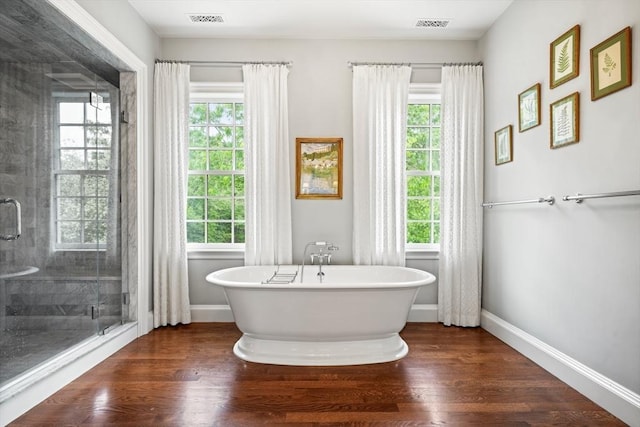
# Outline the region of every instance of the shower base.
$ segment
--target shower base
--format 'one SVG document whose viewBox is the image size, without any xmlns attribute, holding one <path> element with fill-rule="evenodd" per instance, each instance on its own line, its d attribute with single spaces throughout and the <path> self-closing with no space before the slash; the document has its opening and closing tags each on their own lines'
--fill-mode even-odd
<svg viewBox="0 0 640 427">
<path fill-rule="evenodd" d="M 13 378 L 59 354 L 63 351 L 84 340 L 95 335 L 95 331 L 77 330 L 40 331 L 36 330 L 17 330 L 13 331 L 0 331 L 0 387 Z"/>
</svg>

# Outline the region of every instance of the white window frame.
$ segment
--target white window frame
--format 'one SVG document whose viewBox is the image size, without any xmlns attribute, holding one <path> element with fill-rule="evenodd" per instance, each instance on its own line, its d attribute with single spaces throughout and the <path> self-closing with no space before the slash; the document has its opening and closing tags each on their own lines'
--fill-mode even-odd
<svg viewBox="0 0 640 427">
<path fill-rule="evenodd" d="M 408 104 L 427 104 L 436 101 L 441 104 L 441 84 L 422 84 L 412 83 L 409 88 L 409 95 Z M 440 253 L 440 243 L 406 243 L 405 250 L 407 259 L 420 259 L 429 258 Z M 429 175 L 433 176 L 441 176 L 439 171 Z M 411 176 L 407 173 L 406 177 Z"/>
<path fill-rule="evenodd" d="M 109 170 L 87 169 L 73 170 L 60 168 L 60 152 L 61 148 L 60 129 L 64 126 L 82 126 L 85 137 L 85 145 L 74 149 L 85 151 L 85 162 L 87 152 L 91 151 L 86 142 L 87 128 L 90 124 L 86 120 L 86 105 L 89 101 L 89 91 L 85 92 L 53 93 L 53 100 L 55 107 L 55 123 L 53 163 L 51 186 L 51 240 L 50 248 L 52 252 L 87 251 L 106 251 L 107 242 L 66 243 L 59 242 L 60 234 L 58 213 L 59 209 L 58 202 L 59 198 L 71 198 L 80 199 L 81 208 L 81 218 L 76 221 L 81 223 L 81 235 L 84 235 L 84 224 L 91 221 L 85 218 L 82 206 L 85 199 L 95 198 L 97 203 L 98 199 L 104 199 L 103 201 L 108 204 L 108 196 L 87 196 L 83 194 L 84 179 L 91 176 L 102 177 L 109 179 Z M 61 123 L 60 118 L 60 104 L 65 102 L 82 103 L 85 117 L 83 123 Z M 67 175 L 81 175 L 80 194 L 75 196 L 58 196 L 58 177 Z M 113 123 L 108 124 L 113 132 Z M 106 226 L 108 220 L 104 220 Z"/>
<path fill-rule="evenodd" d="M 190 102 L 198 102 L 221 103 L 227 102 L 244 103 L 244 87 L 243 83 L 213 83 L 195 82 L 190 84 Z M 245 243 L 186 243 L 189 259 L 210 259 L 207 253 L 214 253 L 221 255 L 225 258 L 238 259 L 243 258 L 245 247 Z"/>
<path fill-rule="evenodd" d="M 244 87 L 242 83 L 191 83 L 190 90 L 190 102 L 244 102 Z M 246 244 L 194 243 L 187 243 L 187 249 L 190 259 L 210 259 L 214 258 L 233 259 L 243 259 Z M 441 101 L 441 84 L 411 84 L 409 91 L 409 103 L 429 103 L 435 101 Z M 406 259 L 437 259 L 440 248 L 440 244 L 420 244 L 406 243 Z"/>
</svg>

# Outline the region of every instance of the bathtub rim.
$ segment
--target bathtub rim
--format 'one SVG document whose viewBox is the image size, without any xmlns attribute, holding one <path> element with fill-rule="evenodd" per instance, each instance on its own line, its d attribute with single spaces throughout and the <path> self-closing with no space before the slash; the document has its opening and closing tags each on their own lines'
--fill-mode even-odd
<svg viewBox="0 0 640 427">
<path fill-rule="evenodd" d="M 259 268 L 267 269 L 272 268 L 268 272 L 275 271 L 276 265 L 262 265 L 260 266 L 241 266 L 222 269 L 209 273 L 205 278 L 207 282 L 224 287 L 244 288 L 275 289 L 359 289 L 409 288 L 419 287 L 431 284 L 436 281 L 436 277 L 432 273 L 414 268 L 399 266 L 365 265 L 332 265 L 324 266 L 326 272 L 330 272 L 332 269 L 354 267 L 354 268 L 399 269 L 406 271 L 410 271 L 424 277 L 418 280 L 398 282 L 397 281 L 377 282 L 374 280 L 364 281 L 359 283 L 334 281 L 326 277 L 322 283 L 318 282 L 309 282 L 299 283 L 300 274 L 292 283 L 270 283 L 242 281 L 233 281 L 220 278 L 221 274 L 227 274 L 244 269 Z M 312 269 L 317 267 L 317 265 L 305 265 L 306 268 Z M 264 278 L 268 280 L 268 273 Z M 299 266 L 293 265 L 293 267 L 301 267 Z"/>
</svg>

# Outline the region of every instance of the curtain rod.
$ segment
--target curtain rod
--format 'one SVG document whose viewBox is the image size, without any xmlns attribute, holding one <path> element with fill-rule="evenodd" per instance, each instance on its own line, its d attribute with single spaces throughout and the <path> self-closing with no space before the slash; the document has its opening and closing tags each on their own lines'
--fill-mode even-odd
<svg viewBox="0 0 640 427">
<path fill-rule="evenodd" d="M 154 63 L 182 63 L 191 65 L 195 67 L 240 67 L 246 64 L 280 65 L 286 65 L 287 67 L 291 67 L 293 63 L 292 61 L 247 61 L 243 62 L 239 61 L 198 61 L 176 60 L 164 60 L 156 59 Z"/>
<path fill-rule="evenodd" d="M 481 62 L 451 63 L 439 63 L 435 62 L 431 63 L 423 62 L 396 63 L 374 62 L 360 62 L 350 61 L 347 63 L 349 68 L 352 68 L 353 66 L 368 65 L 402 65 L 411 66 L 412 68 L 427 69 L 432 69 L 441 68 L 444 66 L 468 65 L 478 66 L 484 64 Z"/>
</svg>

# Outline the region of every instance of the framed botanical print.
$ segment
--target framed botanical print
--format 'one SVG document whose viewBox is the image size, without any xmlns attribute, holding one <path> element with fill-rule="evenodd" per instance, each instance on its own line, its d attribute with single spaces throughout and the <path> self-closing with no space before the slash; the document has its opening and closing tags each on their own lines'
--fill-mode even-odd
<svg viewBox="0 0 640 427">
<path fill-rule="evenodd" d="M 537 83 L 519 94 L 518 99 L 519 132 L 523 132 L 541 124 L 540 99 L 540 93 L 541 87 L 540 83 Z"/>
<path fill-rule="evenodd" d="M 580 26 L 576 25 L 560 36 L 550 44 L 550 88 L 554 88 L 578 76 L 579 74 L 579 60 L 580 38 Z"/>
<path fill-rule="evenodd" d="M 513 161 L 513 150 L 512 133 L 513 135 L 512 124 L 505 127 L 496 131 L 494 135 L 495 151 L 495 164 L 499 165 Z"/>
<path fill-rule="evenodd" d="M 602 42 L 590 50 L 591 86 L 591 99 L 596 100 L 610 94 L 620 90 L 631 85 L 631 69 L 632 65 L 631 50 L 631 27 L 626 27 L 621 31 Z"/>
<path fill-rule="evenodd" d="M 579 93 L 576 92 L 555 102 L 550 105 L 550 146 L 552 149 L 579 142 Z"/>
</svg>

